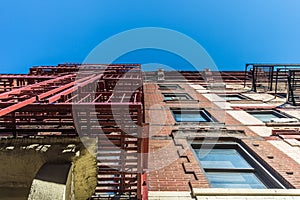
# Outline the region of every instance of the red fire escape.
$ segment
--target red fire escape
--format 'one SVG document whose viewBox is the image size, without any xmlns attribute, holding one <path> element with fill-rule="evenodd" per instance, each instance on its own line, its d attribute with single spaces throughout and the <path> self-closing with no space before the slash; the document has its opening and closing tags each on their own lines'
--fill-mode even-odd
<svg viewBox="0 0 300 200">
<path fill-rule="evenodd" d="M 44 137 L 58 136 L 67 137 L 74 137 L 78 136 L 96 138 L 98 142 L 97 156 L 98 182 L 93 199 L 100 199 L 110 197 L 120 197 L 136 199 L 147 199 L 147 186 L 145 170 L 147 166 L 148 140 L 148 129 L 144 122 L 143 87 L 141 68 L 140 64 L 113 64 L 109 65 L 101 64 L 84 65 L 76 64 L 64 64 L 56 66 L 44 66 L 31 68 L 28 75 L 0 75 L 0 121 L 1 137 L 31 137 L 35 136 Z"/>
</svg>

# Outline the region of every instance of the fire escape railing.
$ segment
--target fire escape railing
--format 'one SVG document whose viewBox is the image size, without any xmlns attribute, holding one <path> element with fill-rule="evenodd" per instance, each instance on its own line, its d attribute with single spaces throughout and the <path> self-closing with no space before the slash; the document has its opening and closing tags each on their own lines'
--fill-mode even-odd
<svg viewBox="0 0 300 200">
<path fill-rule="evenodd" d="M 276 97 L 279 94 L 286 94 L 286 99 L 287 103 L 294 105 L 299 105 L 299 76 L 300 64 L 246 64 L 245 71 L 245 79 L 244 86 L 246 86 L 246 81 L 250 70 L 251 75 L 252 87 L 252 91 L 257 92 L 263 91 L 264 92 L 273 92 Z"/>
</svg>

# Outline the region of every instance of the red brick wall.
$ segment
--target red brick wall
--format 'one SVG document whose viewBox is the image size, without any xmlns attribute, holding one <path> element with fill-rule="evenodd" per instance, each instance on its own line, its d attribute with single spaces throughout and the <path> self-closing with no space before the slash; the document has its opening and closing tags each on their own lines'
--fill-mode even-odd
<svg viewBox="0 0 300 200">
<path fill-rule="evenodd" d="M 213 103 L 197 92 L 187 84 L 179 84 L 185 90 L 177 90 L 180 92 L 187 93 L 199 102 L 189 104 L 187 103 L 167 103 L 163 102 L 163 96 L 160 94 L 169 92 L 167 91 L 158 90 L 157 84 L 153 83 L 146 83 L 144 87 L 145 103 L 145 108 L 146 122 L 150 124 L 150 136 L 153 137 L 150 141 L 150 150 L 149 163 L 150 169 L 148 178 L 149 186 L 149 191 L 189 191 L 190 187 L 207 188 L 209 185 L 197 161 L 189 147 L 186 140 L 176 141 L 170 137 L 172 131 L 179 128 L 174 126 L 175 122 L 169 108 L 173 107 L 198 108 L 205 108 L 216 119 L 226 123 L 226 128 L 232 130 L 243 130 L 248 137 L 242 140 L 252 151 L 264 160 L 273 169 L 282 177 L 295 187 L 300 189 L 300 165 L 292 159 L 252 131 L 248 127 L 243 125 Z M 271 154 L 274 158 L 272 159 L 268 158 Z M 254 143 L 260 146 L 253 146 Z M 293 171 L 293 174 L 288 173 Z"/>
</svg>

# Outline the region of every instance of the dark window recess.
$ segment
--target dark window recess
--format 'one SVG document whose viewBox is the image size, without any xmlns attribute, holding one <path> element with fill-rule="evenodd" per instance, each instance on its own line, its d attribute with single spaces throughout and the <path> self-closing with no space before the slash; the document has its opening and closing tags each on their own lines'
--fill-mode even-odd
<svg viewBox="0 0 300 200">
<path fill-rule="evenodd" d="M 182 89 L 178 84 L 158 84 L 160 90 L 173 90 Z"/>
<path fill-rule="evenodd" d="M 199 110 L 195 109 L 191 110 L 183 110 L 177 109 L 179 110 L 172 110 L 174 118 L 176 121 L 177 122 L 214 122 L 216 121 L 208 112 L 203 109 Z"/>
<path fill-rule="evenodd" d="M 209 149 L 204 146 L 205 145 L 201 146 L 201 144 L 193 144 L 191 145 L 201 166 L 203 169 L 210 184 L 211 188 L 250 188 L 254 189 L 277 188 L 286 188 L 276 179 L 253 157 L 242 147 L 236 143 L 223 143 L 221 144 L 214 144 L 213 149 Z"/>
<path fill-rule="evenodd" d="M 191 98 L 188 94 L 184 93 L 165 93 L 163 94 L 164 98 L 164 101 L 182 101 L 193 100 L 192 97 Z"/>
</svg>

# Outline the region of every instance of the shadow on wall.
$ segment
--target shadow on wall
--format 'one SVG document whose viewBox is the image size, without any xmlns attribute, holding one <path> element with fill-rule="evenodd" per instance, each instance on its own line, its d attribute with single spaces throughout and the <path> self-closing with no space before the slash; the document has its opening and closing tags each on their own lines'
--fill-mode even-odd
<svg viewBox="0 0 300 200">
<path fill-rule="evenodd" d="M 66 190 L 67 186 L 66 186 L 70 168 L 71 167 L 71 163 L 58 164 L 52 163 L 45 163 L 41 168 L 37 174 L 34 180 L 33 180 L 28 200 L 44 199 L 45 196 L 48 199 L 66 200 Z"/>
<path fill-rule="evenodd" d="M 35 179 L 43 181 L 51 182 L 59 184 L 66 184 L 66 183 L 68 176 L 69 170 L 71 165 L 70 163 L 60 164 L 51 163 L 47 163 L 43 165 L 37 174 L 35 178 Z"/>
</svg>

